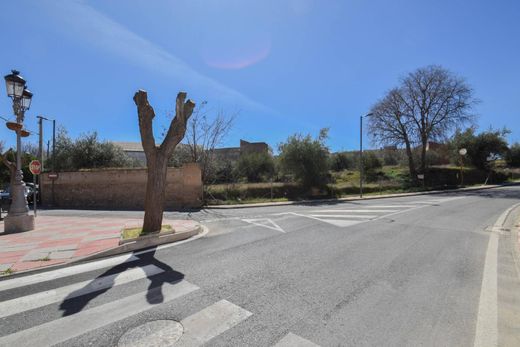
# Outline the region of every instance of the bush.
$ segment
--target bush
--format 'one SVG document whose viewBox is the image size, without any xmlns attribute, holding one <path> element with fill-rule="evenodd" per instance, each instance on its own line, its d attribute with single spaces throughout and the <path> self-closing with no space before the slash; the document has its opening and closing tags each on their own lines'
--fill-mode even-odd
<svg viewBox="0 0 520 347">
<path fill-rule="evenodd" d="M 250 182 L 259 182 L 263 180 L 267 177 L 271 177 L 274 173 L 275 168 L 274 161 L 272 157 L 269 153 L 261 152 L 263 153 L 250 153 L 241 155 L 238 161 L 237 169 L 240 177 L 244 177 Z"/>
<path fill-rule="evenodd" d="M 375 153 L 374 153 L 370 151 L 368 152 L 363 153 L 363 170 L 367 181 L 372 181 L 376 179 L 379 173 L 382 168 L 382 164 L 378 157 L 377 157 Z"/>
<path fill-rule="evenodd" d="M 339 172 L 345 170 L 351 169 L 356 166 L 351 157 L 350 157 L 345 153 L 334 153 L 330 158 L 330 166 L 331 170 L 335 172 Z"/>
<path fill-rule="evenodd" d="M 509 167 L 520 167 L 520 143 L 514 143 L 510 148 L 506 156 L 506 161 Z"/>
<path fill-rule="evenodd" d="M 297 134 L 289 137 L 286 142 L 279 145 L 281 167 L 283 171 L 292 175 L 296 181 L 302 184 L 305 188 L 318 187 L 322 187 L 328 182 L 328 149 L 325 145 L 325 141 L 328 133 L 328 129 L 322 129 L 319 136 L 314 140 L 310 135 L 304 136 Z"/>
<path fill-rule="evenodd" d="M 103 168 L 132 167 L 139 166 L 138 162 L 130 157 L 119 147 L 110 142 L 100 142 L 96 132 L 84 134 L 74 141 L 68 135 L 65 129 L 61 128 L 58 132 L 56 142 L 56 158 L 55 162 L 57 171 L 69 171 L 82 169 Z M 52 156 L 48 159 L 45 168 L 52 168 L 53 159 Z"/>
<path fill-rule="evenodd" d="M 476 135 L 475 134 L 475 128 L 470 128 L 462 132 L 457 132 L 454 136 L 451 142 L 452 152 L 452 160 L 455 164 L 460 160 L 459 149 L 463 148 L 467 148 L 467 156 L 472 165 L 481 170 L 488 170 L 492 161 L 498 158 L 506 156 L 508 151 L 507 142 L 505 138 L 509 132 L 507 129 L 499 130 L 489 130 Z"/>
</svg>

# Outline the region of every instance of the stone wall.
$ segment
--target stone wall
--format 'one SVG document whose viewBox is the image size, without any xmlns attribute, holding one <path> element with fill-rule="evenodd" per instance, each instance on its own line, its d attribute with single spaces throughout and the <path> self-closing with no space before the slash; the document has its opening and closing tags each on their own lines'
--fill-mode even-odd
<svg viewBox="0 0 520 347">
<path fill-rule="evenodd" d="M 147 168 L 133 168 L 131 169 L 113 169 L 70 172 L 60 172 L 58 177 L 54 182 L 54 205 L 52 205 L 53 200 L 52 191 L 52 182 L 47 173 L 41 175 L 42 181 L 42 203 L 44 207 L 90 209 L 138 210 L 144 208 L 144 200 L 146 185 Z M 165 204 L 165 209 L 194 208 L 202 206 L 202 189 L 201 172 L 198 164 L 185 164 L 182 168 L 168 168 Z"/>
</svg>

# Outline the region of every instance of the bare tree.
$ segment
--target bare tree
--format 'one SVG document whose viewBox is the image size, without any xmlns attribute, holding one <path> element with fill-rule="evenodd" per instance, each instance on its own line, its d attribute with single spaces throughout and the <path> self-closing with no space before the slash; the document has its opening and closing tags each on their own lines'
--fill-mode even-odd
<svg viewBox="0 0 520 347">
<path fill-rule="evenodd" d="M 463 78 L 458 77 L 442 67 L 434 65 L 419 69 L 409 74 L 402 82 L 402 99 L 406 112 L 414 123 L 417 139 L 421 146 L 421 171 L 424 172 L 426 168 L 426 153 L 428 142 L 445 138 L 449 132 L 459 126 L 474 122 L 476 116 L 470 112 L 477 101 L 473 96 L 473 91 Z"/>
<path fill-rule="evenodd" d="M 406 112 L 399 89 L 391 89 L 385 97 L 374 105 L 371 111 L 372 115 L 369 119 L 369 132 L 371 137 L 374 142 L 385 146 L 392 145 L 404 146 L 407 153 L 409 170 L 411 178 L 415 183 L 417 176 L 413 154 L 413 140 L 414 134 L 412 121 L 406 114 Z"/>
<path fill-rule="evenodd" d="M 192 161 L 199 163 L 202 173 L 202 179 L 206 184 L 211 172 L 214 167 L 215 153 L 215 148 L 220 145 L 228 134 L 233 125 L 235 115 L 228 116 L 220 109 L 212 120 L 208 116 L 208 112 L 205 108 L 206 102 L 202 102 L 202 106 L 196 109 L 189 123 L 186 136 Z"/>
<path fill-rule="evenodd" d="M 2 162 L 8 168 L 10 176 L 10 182 L 11 186 L 13 185 L 13 181 L 16 173 L 16 163 L 11 161 L 7 159 L 7 153 L 9 152 L 4 153 L 4 142 L 0 140 L 0 162 Z"/>
<path fill-rule="evenodd" d="M 152 123 L 155 114 L 154 110 L 148 101 L 146 91 L 140 90 L 134 96 L 134 101 L 137 107 L 141 140 L 146 157 L 148 170 L 145 200 L 145 213 L 143 225 L 143 233 L 160 232 L 162 224 L 168 159 L 170 158 L 175 148 L 185 135 L 187 123 L 194 110 L 195 104 L 192 100 L 186 100 L 187 93 L 183 92 L 179 92 L 176 99 L 175 117 L 171 121 L 169 128 L 161 145 L 157 146 L 155 140 L 153 132 Z"/>
<path fill-rule="evenodd" d="M 385 98 L 372 108 L 376 116 L 371 118 L 370 129 L 374 132 L 370 135 L 375 143 L 388 143 L 393 141 L 394 144 L 417 144 L 421 145 L 420 170 L 424 173 L 426 166 L 426 154 L 428 142 L 443 139 L 454 129 L 465 124 L 474 122 L 475 117 L 472 110 L 477 101 L 473 96 L 473 91 L 466 81 L 440 66 L 434 65 L 418 69 L 402 79 L 400 86 L 391 90 Z M 407 146 L 407 154 L 409 158 L 410 172 L 415 180 L 415 170 L 411 151 Z"/>
</svg>

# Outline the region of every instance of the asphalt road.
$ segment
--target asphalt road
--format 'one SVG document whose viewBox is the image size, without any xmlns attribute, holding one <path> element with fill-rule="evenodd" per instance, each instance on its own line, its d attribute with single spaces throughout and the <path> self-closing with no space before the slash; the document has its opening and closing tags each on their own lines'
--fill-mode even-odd
<svg viewBox="0 0 520 347">
<path fill-rule="evenodd" d="M 190 218 L 201 221 L 211 230 L 207 235 L 189 242 L 133 256 L 125 262 L 126 256 L 0 281 L 0 346 L 42 346 L 56 344 L 60 346 L 149 346 L 161 344 L 176 346 L 471 346 L 493 341 L 500 346 L 520 346 L 520 289 L 518 268 L 514 261 L 510 231 L 519 214 L 514 209 L 501 228 L 492 228 L 504 211 L 520 201 L 520 186 L 454 194 L 442 194 L 360 201 L 221 210 L 205 210 L 189 213 L 166 212 L 167 218 Z M 137 212 L 89 211 L 56 211 L 43 211 L 47 215 L 122 216 L 142 216 Z"/>
</svg>

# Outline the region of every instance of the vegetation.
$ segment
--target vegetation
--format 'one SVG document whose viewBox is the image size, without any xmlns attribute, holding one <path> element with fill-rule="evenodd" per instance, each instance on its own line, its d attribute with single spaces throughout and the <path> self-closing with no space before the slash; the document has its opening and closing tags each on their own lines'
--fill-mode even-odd
<svg viewBox="0 0 520 347">
<path fill-rule="evenodd" d="M 309 135 L 305 136 L 298 134 L 290 136 L 285 143 L 279 144 L 279 158 L 282 172 L 290 175 L 305 188 L 318 187 L 322 187 L 327 183 L 328 177 L 328 156 L 329 152 L 325 142 L 328 136 L 328 129 L 322 129 L 318 137 L 314 139 Z"/>
<path fill-rule="evenodd" d="M 414 145 L 419 144 L 419 171 L 425 173 L 427 166 L 427 150 L 429 142 L 444 139 L 453 129 L 473 122 L 475 118 L 471 112 L 475 101 L 471 87 L 461 78 L 439 66 L 430 66 L 418 69 L 401 80 L 399 86 L 389 91 L 386 96 L 375 104 L 372 108 L 369 120 L 369 133 L 374 143 L 384 146 L 389 145 L 404 146 L 408 160 L 408 167 L 412 180 L 416 182 L 417 172 L 416 159 L 414 155 Z"/>
<path fill-rule="evenodd" d="M 246 178 L 248 182 L 255 182 L 266 181 L 268 177 L 272 177 L 274 173 L 275 168 L 274 161 L 272 157 L 269 153 L 246 153 L 248 154 L 241 155 L 238 161 L 237 168 L 240 177 Z"/>
<path fill-rule="evenodd" d="M 457 163 L 457 159 L 460 160 L 460 154 L 457 152 L 464 147 L 467 151 L 467 156 L 471 164 L 475 167 L 482 170 L 489 170 L 492 164 L 495 160 L 507 157 L 509 149 L 508 149 L 506 137 L 509 132 L 507 129 L 499 130 L 494 130 L 490 129 L 475 135 L 475 128 L 469 128 L 462 132 L 457 131 L 451 141 L 453 161 Z"/>
<path fill-rule="evenodd" d="M 140 236 L 145 234 L 142 227 L 136 227 L 132 228 L 126 228 L 122 230 L 121 235 L 122 239 L 125 240 L 137 238 Z M 171 225 L 163 224 L 160 231 L 161 233 L 174 231 Z"/>
<path fill-rule="evenodd" d="M 55 159 L 51 155 L 43 166 L 47 169 L 52 168 L 52 164 L 55 163 L 55 171 L 76 171 L 82 169 L 102 168 L 125 167 L 131 167 L 140 165 L 136 161 L 126 155 L 121 148 L 108 141 L 100 141 L 96 132 L 83 134 L 75 140 L 72 139 L 64 128 L 59 128 L 57 133 Z"/>
<path fill-rule="evenodd" d="M 507 154 L 506 155 L 506 161 L 508 166 L 516 168 L 520 167 L 520 143 L 514 143 L 510 148 Z"/>
</svg>

